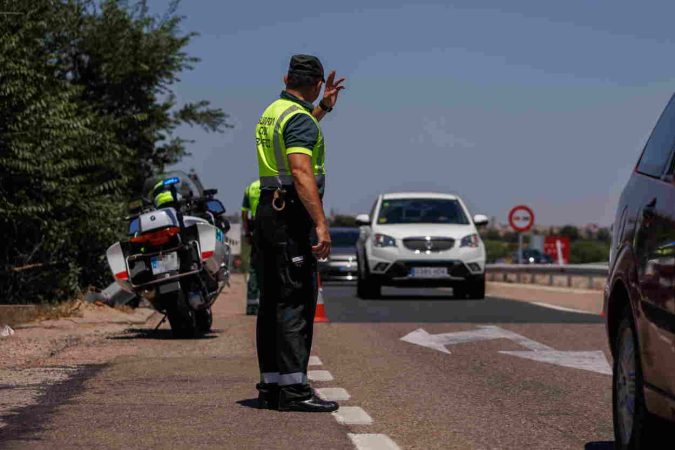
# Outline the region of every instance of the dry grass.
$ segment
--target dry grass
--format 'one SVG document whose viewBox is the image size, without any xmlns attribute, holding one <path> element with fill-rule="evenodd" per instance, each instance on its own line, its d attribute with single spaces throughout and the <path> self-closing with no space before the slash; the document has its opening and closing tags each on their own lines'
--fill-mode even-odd
<svg viewBox="0 0 675 450">
<path fill-rule="evenodd" d="M 105 308 L 105 309 L 112 308 L 118 311 L 129 314 L 133 313 L 134 309 L 126 305 L 119 305 L 111 306 L 98 301 L 93 303 L 87 302 L 80 298 L 62 302 L 55 304 L 51 304 L 39 305 L 36 320 L 40 321 L 45 320 L 52 320 L 71 317 L 82 317 L 85 310 Z"/>
<path fill-rule="evenodd" d="M 38 305 L 37 309 L 38 309 L 36 317 L 34 320 L 42 321 L 43 320 L 53 320 L 68 317 L 82 317 L 82 310 L 85 306 L 85 303 L 81 299 L 76 299 L 57 303 L 59 304 L 50 304 Z"/>
</svg>

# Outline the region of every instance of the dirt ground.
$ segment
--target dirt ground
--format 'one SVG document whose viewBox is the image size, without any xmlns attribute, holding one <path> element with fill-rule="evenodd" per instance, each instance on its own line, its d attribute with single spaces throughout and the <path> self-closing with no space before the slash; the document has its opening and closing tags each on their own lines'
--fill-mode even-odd
<svg viewBox="0 0 675 450">
<path fill-rule="evenodd" d="M 114 354 L 103 345 L 106 337 L 122 332 L 130 326 L 143 324 L 150 320 L 159 321 L 159 314 L 153 310 L 142 308 L 135 310 L 114 309 L 109 306 L 81 302 L 69 304 L 69 317 L 60 317 L 65 311 L 53 314 L 59 318 L 34 321 L 14 326 L 15 334 L 0 339 L 0 417 L 36 403 L 49 386 L 64 381 L 82 364 L 91 364 L 105 361 L 124 352 L 133 352 L 133 348 L 116 349 Z M 4 426 L 0 418 L 0 429 Z"/>
</svg>

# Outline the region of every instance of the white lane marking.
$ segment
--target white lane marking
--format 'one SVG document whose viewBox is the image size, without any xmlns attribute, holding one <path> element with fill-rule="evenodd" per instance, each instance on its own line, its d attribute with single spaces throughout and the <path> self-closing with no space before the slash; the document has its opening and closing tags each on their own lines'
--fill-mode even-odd
<svg viewBox="0 0 675 450">
<path fill-rule="evenodd" d="M 444 346 L 477 341 L 500 339 L 508 339 L 528 349 L 538 351 L 553 350 L 552 348 L 513 332 L 494 326 L 482 326 L 477 329 L 466 331 L 450 333 L 444 333 L 432 335 L 420 328 L 401 338 L 403 341 L 434 349 L 449 354 L 451 353 Z"/>
<path fill-rule="evenodd" d="M 528 303 L 533 304 L 542 307 L 556 310 L 566 312 L 594 315 L 594 313 L 587 311 L 559 306 L 546 303 L 538 302 L 530 302 Z"/>
<path fill-rule="evenodd" d="M 308 371 L 308 376 L 309 380 L 314 381 L 331 381 L 334 379 L 332 375 L 329 371 L 325 370 L 312 370 Z"/>
<path fill-rule="evenodd" d="M 400 447 L 390 438 L 386 435 L 382 434 L 364 434 L 348 433 L 349 438 L 351 439 L 357 450 L 400 450 Z"/>
<path fill-rule="evenodd" d="M 332 413 L 338 423 L 346 425 L 369 425 L 373 423 L 373 419 L 360 407 L 350 406 L 352 407 L 341 407 L 336 411 Z"/>
<path fill-rule="evenodd" d="M 315 356 L 310 356 L 308 365 L 311 366 L 318 366 L 323 365 L 322 362 L 319 357 Z"/>
<path fill-rule="evenodd" d="M 331 401 L 345 401 L 351 398 L 349 393 L 345 389 L 341 388 L 317 388 L 315 390 L 318 396 L 324 400 Z"/>
<path fill-rule="evenodd" d="M 500 353 L 560 366 L 579 369 L 607 375 L 612 375 L 612 369 L 602 351 L 553 351 L 500 351 Z"/>
</svg>

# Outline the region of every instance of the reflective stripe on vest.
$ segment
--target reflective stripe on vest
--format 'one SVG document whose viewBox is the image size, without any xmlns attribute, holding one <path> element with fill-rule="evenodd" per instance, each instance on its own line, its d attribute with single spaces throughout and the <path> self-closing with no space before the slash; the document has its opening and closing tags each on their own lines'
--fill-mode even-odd
<svg viewBox="0 0 675 450">
<path fill-rule="evenodd" d="M 287 177 L 290 173 L 288 169 L 284 152 L 282 148 L 281 140 L 283 139 L 283 130 L 281 126 L 286 117 L 300 109 L 298 106 L 294 105 L 284 111 L 277 119 L 275 125 L 273 136 L 273 145 L 277 169 L 279 173 L 279 185 L 287 184 L 281 181 L 283 177 Z"/>
<path fill-rule="evenodd" d="M 323 188 L 325 177 L 325 151 L 323 137 L 318 121 L 307 111 L 296 103 L 286 99 L 279 99 L 271 104 L 262 115 L 256 127 L 256 140 L 261 188 L 266 189 L 293 185 L 293 180 L 288 165 L 286 150 L 283 134 L 284 128 L 289 119 L 297 114 L 307 114 L 317 126 L 319 132 L 316 144 L 311 150 L 312 166 L 319 187 Z"/>
<path fill-rule="evenodd" d="M 161 192 L 154 197 L 154 206 L 159 207 L 165 204 L 173 202 L 174 200 L 172 193 L 169 191 L 163 191 L 165 192 Z"/>
</svg>

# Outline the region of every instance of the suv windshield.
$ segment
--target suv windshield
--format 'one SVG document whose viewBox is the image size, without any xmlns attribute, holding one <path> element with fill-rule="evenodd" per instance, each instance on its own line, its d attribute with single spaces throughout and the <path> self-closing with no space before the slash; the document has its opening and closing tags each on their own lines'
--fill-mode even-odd
<svg viewBox="0 0 675 450">
<path fill-rule="evenodd" d="M 392 200 L 383 200 L 380 210 L 377 222 L 379 224 L 433 223 L 434 224 L 453 224 L 468 225 L 469 222 L 460 204 L 457 200 L 444 199 L 394 199 Z"/>
<path fill-rule="evenodd" d="M 331 230 L 330 233 L 333 248 L 334 247 L 354 247 L 359 237 L 360 233 L 358 229 L 352 230 Z"/>
</svg>

